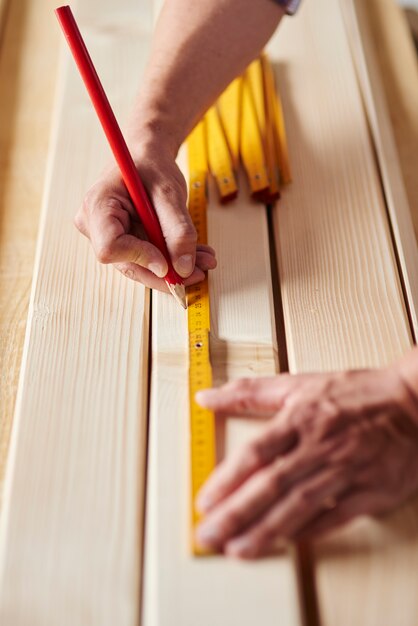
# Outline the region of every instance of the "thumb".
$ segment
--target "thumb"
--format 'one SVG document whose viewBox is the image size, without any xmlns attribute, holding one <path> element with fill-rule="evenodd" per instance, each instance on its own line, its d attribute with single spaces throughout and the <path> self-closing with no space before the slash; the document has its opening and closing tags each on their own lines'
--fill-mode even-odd
<svg viewBox="0 0 418 626">
<path fill-rule="evenodd" d="M 185 278 L 191 275 L 195 267 L 196 255 L 197 235 L 187 208 L 187 189 L 185 181 L 174 162 L 176 170 L 162 179 L 161 175 L 165 172 L 158 170 L 158 179 L 155 169 L 152 174 L 154 178 L 152 182 L 147 180 L 150 191 L 153 205 L 157 213 L 173 266 L 179 275 Z"/>
</svg>

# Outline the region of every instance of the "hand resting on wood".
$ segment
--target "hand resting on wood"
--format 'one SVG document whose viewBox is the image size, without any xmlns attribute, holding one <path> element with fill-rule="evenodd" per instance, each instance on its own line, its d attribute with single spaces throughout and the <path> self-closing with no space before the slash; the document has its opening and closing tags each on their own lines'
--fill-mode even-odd
<svg viewBox="0 0 418 626">
<path fill-rule="evenodd" d="M 197 531 L 197 539 L 202 546 L 222 550 L 228 555 L 243 558 L 255 558 L 268 552 L 277 539 L 297 540 L 312 537 L 338 526 L 359 515 L 379 515 L 391 510 L 418 490 L 418 386 L 412 372 L 417 369 L 418 352 L 414 350 L 402 361 L 388 368 L 327 374 L 297 375 L 280 375 L 274 378 L 239 380 L 217 389 L 202 391 L 196 396 L 200 404 L 226 416 L 242 416 L 268 419 L 259 434 L 233 456 L 220 464 L 198 495 L 197 505 L 206 516 Z"/>
</svg>

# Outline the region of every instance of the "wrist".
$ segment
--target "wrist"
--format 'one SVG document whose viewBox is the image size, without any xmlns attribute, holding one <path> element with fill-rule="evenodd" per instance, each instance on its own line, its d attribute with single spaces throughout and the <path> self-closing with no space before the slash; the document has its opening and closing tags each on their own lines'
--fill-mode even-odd
<svg viewBox="0 0 418 626">
<path fill-rule="evenodd" d="M 127 135 L 129 143 L 133 152 L 138 153 L 156 148 L 160 151 L 168 153 L 175 159 L 182 143 L 185 139 L 178 126 L 168 113 L 161 112 L 156 110 L 151 111 L 139 108 L 140 112 L 132 114 L 127 127 Z"/>
<path fill-rule="evenodd" d="M 143 125 L 138 124 L 134 127 L 130 126 L 126 128 L 124 133 L 129 152 L 134 162 L 138 168 L 147 164 L 147 168 L 152 167 L 157 170 L 168 161 L 175 162 L 178 151 L 177 144 L 165 133 L 153 126 Z M 102 177 L 106 180 L 114 179 L 115 181 L 119 181 L 121 177 L 120 169 L 114 159 L 111 159 L 102 172 Z"/>
</svg>

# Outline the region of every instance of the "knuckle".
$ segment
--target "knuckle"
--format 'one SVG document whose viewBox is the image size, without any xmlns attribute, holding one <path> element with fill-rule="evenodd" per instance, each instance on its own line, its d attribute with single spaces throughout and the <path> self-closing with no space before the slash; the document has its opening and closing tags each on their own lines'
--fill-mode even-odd
<svg viewBox="0 0 418 626">
<path fill-rule="evenodd" d="M 282 478 L 281 474 L 273 474 L 268 477 L 265 482 L 265 491 L 269 498 L 274 498 L 281 492 L 282 482 Z"/>
<path fill-rule="evenodd" d="M 98 182 L 94 186 L 89 189 L 82 200 L 82 204 L 79 212 L 86 216 L 92 213 L 97 206 L 101 204 L 102 200 L 102 195 L 100 191 L 100 186 Z"/>
<path fill-rule="evenodd" d="M 295 499 L 297 506 L 301 509 L 305 509 L 311 506 L 315 499 L 315 493 L 312 489 L 304 488 L 300 488 L 295 495 Z"/>
<path fill-rule="evenodd" d="M 134 263 L 138 265 L 143 265 L 146 261 L 146 256 L 144 252 L 143 248 L 138 248 L 133 252 L 132 261 Z"/>
<path fill-rule="evenodd" d="M 242 378 L 232 383 L 232 385 L 231 385 L 236 393 L 245 393 L 251 388 L 252 380 L 253 379 L 247 378 Z"/>
<path fill-rule="evenodd" d="M 269 522 L 269 523 L 263 526 L 254 538 L 254 554 L 261 555 L 264 550 L 273 542 L 280 533 L 280 527 L 278 527 L 276 523 Z"/>
<path fill-rule="evenodd" d="M 79 210 L 74 217 L 73 222 L 78 231 L 82 233 L 85 231 L 85 223 L 84 216 L 82 210 Z"/>
<path fill-rule="evenodd" d="M 101 207 L 101 209 L 110 213 L 112 213 L 119 212 L 121 208 L 121 204 L 120 200 L 113 196 L 106 196 L 106 197 L 102 199 L 100 203 Z"/>
<path fill-rule="evenodd" d="M 125 277 L 131 279 L 132 281 L 135 277 L 134 271 L 131 268 L 127 267 L 121 267 L 123 268 L 119 268 L 119 270 Z"/>
<path fill-rule="evenodd" d="M 178 239 L 189 242 L 195 244 L 197 241 L 197 234 L 195 228 L 189 220 L 181 220 L 176 223 L 170 226 L 166 229 L 167 237 L 171 239 Z"/>
<path fill-rule="evenodd" d="M 122 207 L 121 200 L 108 192 L 106 193 L 102 193 L 94 187 L 89 191 L 88 191 L 82 202 L 81 207 L 76 217 L 86 220 L 88 216 L 93 216 L 98 209 L 101 212 L 113 215 L 115 214 L 119 215 Z"/>
<path fill-rule="evenodd" d="M 254 389 L 254 384 L 252 379 L 246 378 L 235 382 L 231 386 L 231 390 L 234 394 L 236 403 L 239 409 L 240 410 L 245 412 L 251 408 L 252 393 Z"/>
<path fill-rule="evenodd" d="M 315 401 L 309 401 L 305 403 L 302 399 L 294 409 L 293 409 L 291 417 L 291 424 L 305 437 L 312 437 L 316 435 L 318 431 L 318 426 L 319 404 Z"/>
<path fill-rule="evenodd" d="M 266 460 L 266 452 L 265 447 L 262 441 L 258 440 L 255 440 L 246 445 L 248 446 L 245 451 L 245 457 L 249 465 L 254 466 L 259 466 L 264 464 Z"/>
<path fill-rule="evenodd" d="M 85 196 L 82 201 L 82 203 L 79 211 L 77 215 L 87 215 L 93 202 L 92 193 L 90 190 Z"/>
<path fill-rule="evenodd" d="M 184 195 L 183 191 L 179 183 L 175 178 L 171 180 L 160 183 L 159 188 L 159 192 L 162 198 L 170 202 L 174 202 L 181 197 L 183 199 Z"/>
<path fill-rule="evenodd" d="M 234 509 L 230 509 L 225 516 L 220 525 L 221 530 L 223 535 L 228 536 L 234 534 L 237 530 L 241 528 L 243 521 L 242 516 L 238 510 Z"/>
<path fill-rule="evenodd" d="M 99 262 L 103 264 L 108 264 L 112 263 L 113 259 L 114 252 L 112 243 L 107 242 L 99 245 L 95 247 L 95 251 L 96 257 Z"/>
</svg>

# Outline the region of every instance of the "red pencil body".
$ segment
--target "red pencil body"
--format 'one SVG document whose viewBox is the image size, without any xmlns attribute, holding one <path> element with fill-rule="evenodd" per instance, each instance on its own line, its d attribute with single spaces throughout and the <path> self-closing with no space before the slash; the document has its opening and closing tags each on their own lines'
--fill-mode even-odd
<svg viewBox="0 0 418 626">
<path fill-rule="evenodd" d="M 172 265 L 165 240 L 155 211 L 149 199 L 112 109 L 71 10 L 70 6 L 64 6 L 55 10 L 58 19 L 103 128 L 135 208 L 142 222 L 149 241 L 161 251 L 168 263 L 168 272 L 165 278 L 168 285 L 183 285 L 183 279 L 177 274 Z"/>
</svg>

